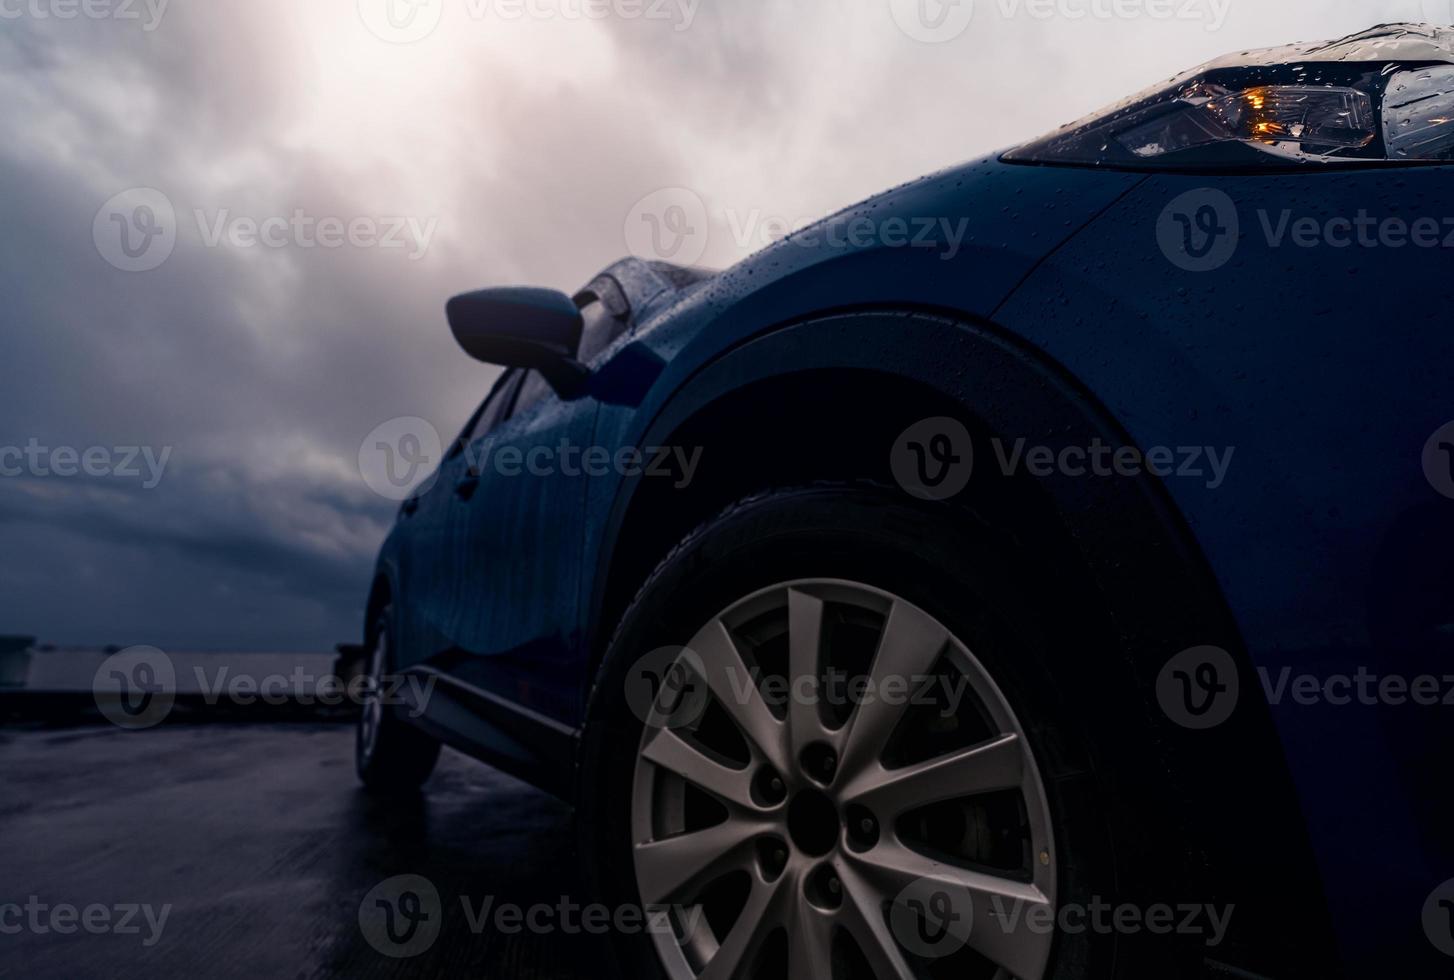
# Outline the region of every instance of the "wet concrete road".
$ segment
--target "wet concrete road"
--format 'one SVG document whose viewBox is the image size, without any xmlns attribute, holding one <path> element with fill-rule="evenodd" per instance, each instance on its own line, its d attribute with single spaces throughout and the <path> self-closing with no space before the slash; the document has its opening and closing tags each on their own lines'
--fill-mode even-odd
<svg viewBox="0 0 1454 980">
<path fill-rule="evenodd" d="M 562 898 L 582 903 L 569 810 L 560 803 L 447 749 L 422 798 L 411 803 L 380 803 L 358 790 L 352 766 L 352 729 L 349 725 L 220 724 L 168 725 L 136 734 L 99 726 L 68 729 L 0 728 L 0 976 L 70 980 L 93 977 L 394 977 L 571 978 L 600 976 L 600 939 L 580 931 L 502 934 L 489 921 L 476 930 L 461 901 L 560 906 Z M 418 956 L 398 958 L 382 954 L 360 925 L 359 907 L 373 888 L 398 875 L 421 875 L 439 891 L 442 914 L 437 938 Z M 171 906 L 159 934 L 141 909 L 132 915 L 133 933 L 87 933 L 84 915 L 99 929 L 102 913 L 94 905 L 107 906 L 107 921 L 119 925 L 128 906 L 151 906 L 154 919 Z M 5 903 L 34 904 L 32 897 L 47 908 L 4 912 Z M 67 904 L 77 909 L 74 923 L 55 911 Z"/>
</svg>

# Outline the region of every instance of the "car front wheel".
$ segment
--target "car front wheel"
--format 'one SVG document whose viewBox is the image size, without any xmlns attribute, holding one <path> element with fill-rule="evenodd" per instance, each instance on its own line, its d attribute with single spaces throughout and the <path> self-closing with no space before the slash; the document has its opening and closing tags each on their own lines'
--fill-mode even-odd
<svg viewBox="0 0 1454 980">
<path fill-rule="evenodd" d="M 1066 904 L 1089 908 L 1163 869 L 1125 865 L 1116 839 L 1144 833 L 1126 823 L 1155 821 L 1131 801 L 1105 799 L 1114 782 L 1114 748 L 1100 744 L 1081 692 L 1057 684 L 1055 658 L 1092 654 L 1058 647 L 1027 563 L 996 539 L 880 490 L 845 486 L 782 491 L 747 500 L 686 539 L 656 571 L 624 616 L 597 678 L 586 735 L 583 829 L 600 891 L 616 905 L 640 905 L 655 927 L 617 941 L 620 975 L 688 980 L 758 977 L 992 980 L 1132 976 L 1154 961 L 1163 978 L 1180 975 L 1166 955 L 1119 951 L 1116 935 L 1055 929 Z"/>
</svg>

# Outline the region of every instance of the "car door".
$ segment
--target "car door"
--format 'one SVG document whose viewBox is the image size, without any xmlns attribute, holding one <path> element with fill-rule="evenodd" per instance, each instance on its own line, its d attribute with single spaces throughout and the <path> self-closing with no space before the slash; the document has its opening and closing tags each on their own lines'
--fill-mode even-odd
<svg viewBox="0 0 1454 980">
<path fill-rule="evenodd" d="M 578 721 L 579 697 L 576 657 L 579 646 L 579 599 L 586 499 L 591 470 L 599 471 L 601 449 L 590 455 L 600 402 L 588 396 L 569 401 L 559 399 L 539 372 L 525 374 L 512 412 L 457 488 L 454 531 L 463 550 L 450 632 L 462 656 L 452 670 L 466 682 L 569 725 Z M 579 358 L 592 368 L 600 367 L 629 326 L 624 301 L 590 297 L 582 308 L 585 324 Z"/>
<path fill-rule="evenodd" d="M 472 461 L 485 452 L 491 434 L 508 418 L 523 379 L 522 372 L 512 370 L 500 376 L 442 460 L 436 477 L 402 506 L 401 592 L 403 600 L 400 624 L 405 634 L 398 653 L 400 667 L 437 660 L 453 647 L 447 614 L 457 601 L 459 563 L 463 555 L 450 524 L 456 520 L 456 488 L 469 471 Z"/>
</svg>

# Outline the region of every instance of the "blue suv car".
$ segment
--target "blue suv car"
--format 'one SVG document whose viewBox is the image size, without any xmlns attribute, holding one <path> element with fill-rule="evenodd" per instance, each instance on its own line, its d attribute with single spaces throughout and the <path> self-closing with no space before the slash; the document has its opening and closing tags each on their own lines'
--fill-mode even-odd
<svg viewBox="0 0 1454 980">
<path fill-rule="evenodd" d="M 359 723 L 358 771 L 373 790 L 408 793 L 424 782 L 445 742 L 576 803 L 585 863 L 603 901 L 658 910 L 670 927 L 614 937 L 612 970 L 626 978 L 1110 978 L 1448 976 L 1454 949 L 1449 763 L 1454 731 L 1454 399 L 1454 30 L 1394 24 L 1348 38 L 1222 58 L 1015 151 L 945 170 L 860 204 L 719 273 L 632 258 L 613 265 L 573 297 L 538 289 L 492 289 L 451 300 L 448 321 L 465 352 L 507 369 L 421 492 L 405 503 L 380 556 L 365 623 L 373 677 L 415 676 L 409 705 L 374 696 Z"/>
</svg>

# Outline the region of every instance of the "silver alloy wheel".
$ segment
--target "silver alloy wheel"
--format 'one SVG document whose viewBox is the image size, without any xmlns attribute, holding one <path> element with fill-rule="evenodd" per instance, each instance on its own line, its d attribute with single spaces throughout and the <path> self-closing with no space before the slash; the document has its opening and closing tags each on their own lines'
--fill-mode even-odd
<svg viewBox="0 0 1454 980">
<path fill-rule="evenodd" d="M 364 686 L 362 707 L 359 722 L 359 742 L 360 756 L 365 759 L 372 756 L 382 721 L 383 705 L 381 686 L 387 662 L 388 648 L 388 631 L 381 628 L 370 656 L 367 671 L 368 683 Z"/>
<path fill-rule="evenodd" d="M 678 661 L 680 677 L 702 682 L 693 711 L 681 711 L 691 684 L 665 684 L 641 738 L 635 770 L 631 816 L 637 886 L 645 908 L 669 908 L 674 929 L 652 931 L 661 962 L 671 980 L 724 980 L 751 975 L 769 955 L 785 958 L 786 975 L 796 980 L 827 980 L 848 969 L 840 945 L 850 940 L 860 975 L 909 980 L 932 958 L 970 950 L 971 976 L 1042 980 L 1054 935 L 1043 925 L 1055 908 L 1056 858 L 1045 791 L 1024 731 L 999 688 L 971 652 L 933 617 L 898 596 L 856 582 L 813 580 L 778 584 L 735 603 L 700 629 Z M 886 750 L 905 742 L 906 697 L 890 697 L 885 681 L 926 678 L 947 671 L 963 677 L 978 724 L 971 743 L 936 753 L 932 744 L 905 764 L 886 764 Z M 834 708 L 831 688 L 803 686 L 802 678 L 821 677 L 845 612 L 878 624 L 864 671 L 871 693 Z M 919 839 L 911 829 L 936 823 L 919 817 L 945 806 L 974 815 L 949 821 L 962 840 Z M 985 855 L 954 853 L 964 840 L 1006 840 L 1013 836 L 1015 861 L 984 862 Z M 728 752 L 706 716 L 721 709 L 741 739 L 740 751 Z M 752 680 L 773 673 L 764 666 L 769 646 L 777 651 L 780 678 L 795 678 L 789 694 Z M 708 911 L 714 890 L 733 889 L 731 918 Z M 913 942 L 916 931 L 924 942 L 937 935 L 938 946 L 926 949 Z M 703 797 L 710 803 L 716 822 L 701 819 Z M 946 945 L 946 930 L 957 921 L 961 928 Z M 999 807 L 973 809 L 994 796 Z"/>
</svg>

